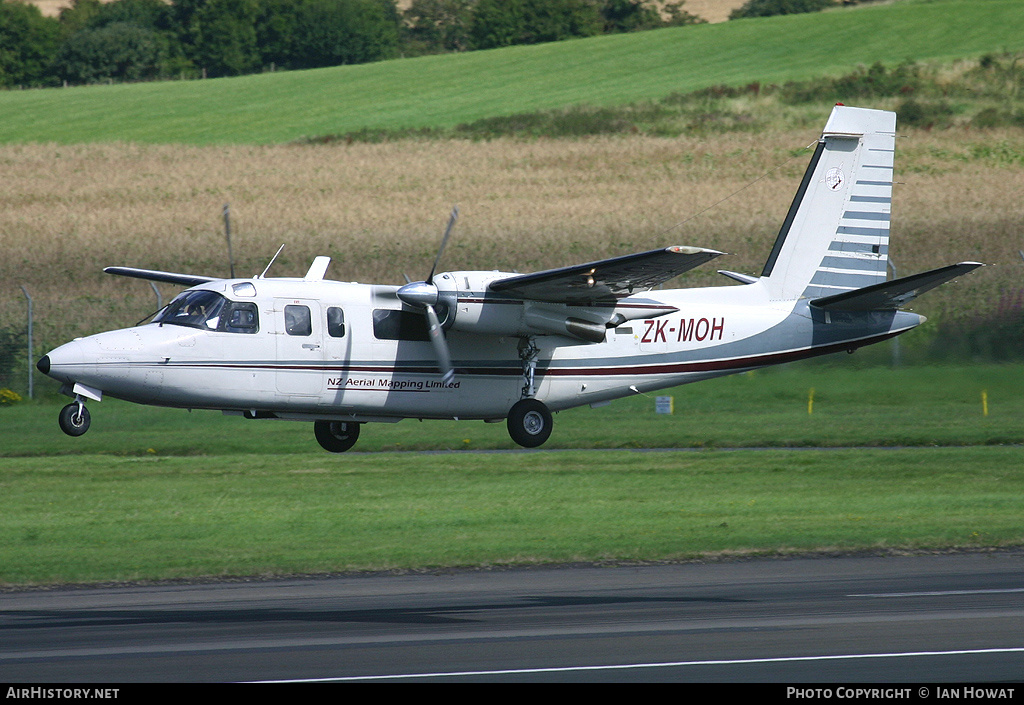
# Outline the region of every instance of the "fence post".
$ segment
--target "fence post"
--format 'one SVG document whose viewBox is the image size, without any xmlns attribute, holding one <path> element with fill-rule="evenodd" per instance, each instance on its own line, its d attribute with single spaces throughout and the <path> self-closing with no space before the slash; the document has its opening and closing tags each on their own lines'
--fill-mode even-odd
<svg viewBox="0 0 1024 705">
<path fill-rule="evenodd" d="M 28 291 L 25 286 L 19 285 L 27 301 L 27 331 L 28 371 L 28 395 L 31 400 L 34 396 L 33 369 L 33 301 Z"/>
<path fill-rule="evenodd" d="M 235 273 L 232 248 L 230 221 L 230 213 L 229 204 L 225 204 L 223 207 L 223 214 L 228 252 L 230 277 L 235 279 Z"/>
</svg>

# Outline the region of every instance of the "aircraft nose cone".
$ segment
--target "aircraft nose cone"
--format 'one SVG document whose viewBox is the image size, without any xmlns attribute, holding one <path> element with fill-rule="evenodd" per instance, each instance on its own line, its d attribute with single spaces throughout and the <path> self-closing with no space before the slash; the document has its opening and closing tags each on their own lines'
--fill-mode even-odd
<svg viewBox="0 0 1024 705">
<path fill-rule="evenodd" d="M 73 382 L 72 377 L 77 375 L 83 371 L 86 365 L 90 361 L 83 353 L 82 347 L 78 341 L 72 341 L 52 350 L 38 360 L 36 367 L 39 371 L 46 375 L 63 382 Z"/>
</svg>

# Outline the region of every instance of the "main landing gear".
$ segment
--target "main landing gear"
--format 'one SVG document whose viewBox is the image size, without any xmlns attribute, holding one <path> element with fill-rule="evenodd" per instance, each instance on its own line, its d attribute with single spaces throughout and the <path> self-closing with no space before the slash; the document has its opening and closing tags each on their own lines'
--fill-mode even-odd
<svg viewBox="0 0 1024 705">
<path fill-rule="evenodd" d="M 523 372 L 523 385 L 520 400 L 513 404 L 507 415 L 507 427 L 509 435 L 515 443 L 526 448 L 535 448 L 544 444 L 550 437 L 553 426 L 552 414 L 545 404 L 536 399 L 535 371 L 540 351 L 532 337 L 521 341 L 519 351 Z M 326 450 L 333 453 L 340 453 L 351 449 L 358 439 L 361 422 L 319 420 L 314 422 L 314 434 L 319 444 Z"/>
<path fill-rule="evenodd" d="M 322 420 L 314 422 L 314 433 L 317 440 L 322 447 L 329 452 L 338 453 L 344 452 L 353 447 L 359 436 L 361 424 L 356 422 L 333 421 Z"/>
<path fill-rule="evenodd" d="M 507 419 L 507 426 L 510 437 L 519 445 L 528 448 L 538 447 L 548 440 L 552 430 L 552 414 L 543 403 L 533 398 L 527 398 L 516 402 L 510 410 Z"/>
<path fill-rule="evenodd" d="M 90 413 L 83 403 L 79 398 L 75 401 L 67 405 L 61 410 L 58 420 L 61 430 L 66 434 L 73 437 L 81 436 L 89 429 L 91 421 Z"/>
<path fill-rule="evenodd" d="M 518 445 L 529 448 L 538 447 L 547 441 L 552 431 L 552 415 L 546 406 L 536 399 L 535 372 L 540 350 L 532 337 L 520 342 L 519 354 L 523 370 L 523 379 L 522 398 L 512 406 L 507 417 L 507 427 L 510 436 Z"/>
</svg>

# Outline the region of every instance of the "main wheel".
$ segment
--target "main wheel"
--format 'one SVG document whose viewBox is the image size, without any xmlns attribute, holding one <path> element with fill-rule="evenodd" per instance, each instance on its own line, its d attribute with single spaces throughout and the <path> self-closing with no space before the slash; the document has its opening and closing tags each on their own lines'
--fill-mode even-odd
<svg viewBox="0 0 1024 705">
<path fill-rule="evenodd" d="M 326 450 L 333 453 L 340 453 L 349 450 L 357 441 L 360 430 L 360 423 L 353 422 L 331 421 L 322 420 L 314 422 L 314 433 L 319 444 Z"/>
<path fill-rule="evenodd" d="M 89 428 L 91 421 L 90 413 L 86 407 L 74 402 L 64 407 L 61 411 L 58 419 L 61 430 L 68 435 L 75 437 L 83 435 Z"/>
<path fill-rule="evenodd" d="M 507 419 L 507 426 L 509 434 L 513 441 L 521 446 L 529 448 L 538 447 L 547 441 L 552 431 L 552 415 L 543 403 L 535 399 L 530 398 L 521 400 L 515 403 L 510 410 Z"/>
</svg>

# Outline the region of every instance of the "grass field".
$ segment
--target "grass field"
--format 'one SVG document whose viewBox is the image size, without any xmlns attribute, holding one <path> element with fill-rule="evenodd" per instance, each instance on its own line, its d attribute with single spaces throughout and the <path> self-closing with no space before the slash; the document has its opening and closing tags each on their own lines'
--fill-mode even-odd
<svg viewBox="0 0 1024 705">
<path fill-rule="evenodd" d="M 1020 448 L 976 447 L 963 449 L 915 449 L 728 451 L 645 453 L 627 451 L 438 456 L 387 453 L 352 456 L 342 462 L 319 455 L 212 455 L 201 459 L 89 456 L 73 459 L 22 459 L 3 462 L 4 510 L 0 524 L 0 585 L 232 576 L 276 576 L 299 573 L 587 562 L 659 561 L 814 552 L 940 550 L 1020 545 L 1024 489 Z"/>
<path fill-rule="evenodd" d="M 279 143 L 315 135 L 344 133 L 366 128 L 444 127 L 488 117 L 579 104 L 612 105 L 667 96 L 719 84 L 775 83 L 847 71 L 860 64 L 957 59 L 1024 49 L 1024 19 L 1017 0 L 906 0 L 897 3 L 844 8 L 826 12 L 753 19 L 554 43 L 290 73 L 278 73 L 227 79 L 7 92 L 0 94 L 0 143 L 35 142 L 81 143 L 120 140 L 153 143 L 225 144 Z"/>
<path fill-rule="evenodd" d="M 928 446 L 1024 444 L 1024 369 L 1019 365 L 982 365 L 885 367 L 891 349 L 886 345 L 876 349 L 687 385 L 665 392 L 674 398 L 675 414 L 655 415 L 653 395 L 638 395 L 595 409 L 587 407 L 565 411 L 555 415 L 555 430 L 545 449 L 590 449 L 755 447 Z M 80 438 L 65 437 L 57 428 L 57 411 L 69 400 L 58 395 L 40 403 L 0 407 L 4 439 L 0 458 L 110 455 L 155 457 L 248 454 L 277 455 L 319 453 L 310 424 L 278 421 L 247 421 L 218 413 L 144 407 L 111 400 L 91 404 L 93 422 L 91 432 Z M 363 429 L 356 451 L 515 449 L 503 424 L 409 420 L 396 424 L 370 424 Z"/>
<path fill-rule="evenodd" d="M 7 432 L 0 467 L 0 585 L 31 584 L 577 562 L 665 561 L 816 552 L 944 550 L 1020 545 L 1024 539 L 1024 427 L 1024 371 L 1018 366 L 860 369 L 814 362 L 673 389 L 675 414 L 656 415 L 651 397 L 633 397 L 599 409 L 578 409 L 556 415 L 555 433 L 543 451 L 485 452 L 512 448 L 502 426 L 471 422 L 413 422 L 367 425 L 355 452 L 335 456 L 318 450 L 308 424 L 226 418 L 211 412 L 151 409 L 108 401 L 93 405 L 93 429 L 80 439 L 63 438 L 56 427 L 56 401 L 0 408 L 0 421 Z M 401 453 L 407 449 L 453 449 L 452 453 Z"/>
<path fill-rule="evenodd" d="M 300 277 L 317 254 L 334 258 L 328 276 L 345 281 L 401 284 L 404 275 L 423 278 L 432 261 L 449 210 L 458 203 L 461 215 L 441 266 L 444 270 L 493 269 L 528 272 L 677 244 L 711 247 L 728 253 L 719 267 L 756 274 L 762 266 L 792 198 L 827 110 L 823 110 L 818 125 L 805 131 L 665 139 L 648 137 L 526 141 L 506 139 L 484 142 L 443 141 L 206 148 L 117 144 L 68 146 L 36 145 L 0 146 L 0 160 L 8 178 L 0 192 L 0 231 L 5 239 L 0 274 L 0 326 L 23 325 L 26 305 L 18 284 L 33 295 L 38 354 L 74 337 L 135 323 L 156 308 L 156 298 L 147 283 L 102 274 L 103 266 L 119 265 L 227 276 L 228 270 L 221 208 L 230 202 L 236 271 L 248 277 L 261 271 L 282 242 L 287 246 L 269 274 Z M 992 265 L 920 298 L 915 309 L 931 319 L 922 333 L 935 332 L 944 317 L 958 314 L 982 322 L 999 313 L 1000 301 L 1021 291 L 1024 172 L 1017 157 L 1024 152 L 1024 132 L 1011 130 L 959 133 L 914 131 L 898 144 L 891 255 L 901 275 L 970 259 Z M 691 272 L 680 285 L 727 285 L 711 266 Z M 165 302 L 179 289 L 161 286 Z"/>
</svg>

